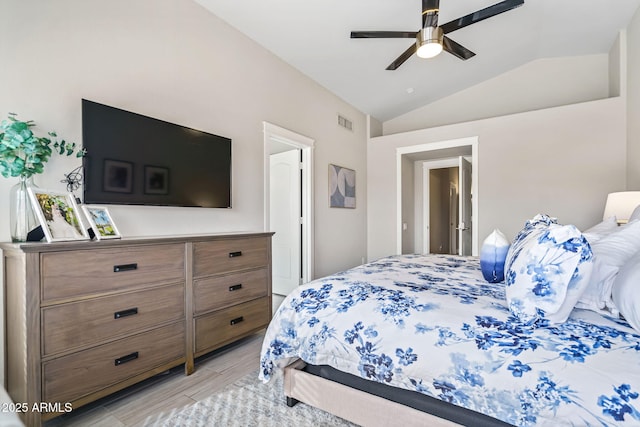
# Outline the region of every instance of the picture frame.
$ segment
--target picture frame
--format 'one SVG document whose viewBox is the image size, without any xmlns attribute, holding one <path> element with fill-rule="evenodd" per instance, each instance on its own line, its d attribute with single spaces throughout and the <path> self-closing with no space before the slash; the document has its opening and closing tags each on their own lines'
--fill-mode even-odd
<svg viewBox="0 0 640 427">
<path fill-rule="evenodd" d="M 106 192 L 132 193 L 133 187 L 133 163 L 124 161 L 117 160 L 105 159 L 103 164 L 104 168 L 103 175 L 103 190 Z"/>
<path fill-rule="evenodd" d="M 333 164 L 329 164 L 329 204 L 331 208 L 345 208 L 356 209 L 356 180 L 355 170 Z"/>
<path fill-rule="evenodd" d="M 96 240 L 109 239 L 116 239 L 122 237 L 111 216 L 107 208 L 103 206 L 91 205 L 82 205 L 82 210 L 94 233 Z"/>
<path fill-rule="evenodd" d="M 151 195 L 165 195 L 169 193 L 169 169 L 165 167 L 145 165 L 144 170 L 144 193 Z"/>
<path fill-rule="evenodd" d="M 37 218 L 41 226 L 47 242 L 78 240 L 90 240 L 87 228 L 83 222 L 78 206 L 72 193 L 49 190 L 33 187 L 29 187 L 28 192 Z"/>
</svg>

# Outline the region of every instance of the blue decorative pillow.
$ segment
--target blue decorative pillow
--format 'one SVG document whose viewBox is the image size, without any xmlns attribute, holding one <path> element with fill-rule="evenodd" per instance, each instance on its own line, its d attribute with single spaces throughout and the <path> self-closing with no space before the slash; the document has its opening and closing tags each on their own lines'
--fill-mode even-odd
<svg viewBox="0 0 640 427">
<path fill-rule="evenodd" d="M 510 244 L 504 234 L 496 229 L 484 240 L 480 253 L 480 265 L 483 276 L 488 282 L 493 283 L 502 282 L 504 279 L 504 271 L 506 257 L 510 246 Z"/>
<path fill-rule="evenodd" d="M 561 225 L 547 216 L 538 216 L 528 223 L 513 242 L 507 259 L 506 286 L 506 298 L 510 310 L 520 321 L 531 324 L 544 319 L 550 323 L 562 323 L 567 319 L 589 282 L 593 263 L 591 246 L 574 225 Z"/>
</svg>

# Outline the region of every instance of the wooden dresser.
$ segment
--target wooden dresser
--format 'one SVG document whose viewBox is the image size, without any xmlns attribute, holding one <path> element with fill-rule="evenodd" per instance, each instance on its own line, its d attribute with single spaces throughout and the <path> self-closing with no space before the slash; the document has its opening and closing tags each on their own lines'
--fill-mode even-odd
<svg viewBox="0 0 640 427">
<path fill-rule="evenodd" d="M 186 375 L 194 371 L 194 358 L 267 327 L 271 317 L 271 233 L 235 233 L 229 234 L 136 238 L 114 240 L 46 243 L 3 244 L 6 327 L 6 387 L 13 400 L 31 409 L 22 415 L 27 426 L 40 425 L 42 421 L 105 396 L 177 365 L 184 364 Z"/>
</svg>

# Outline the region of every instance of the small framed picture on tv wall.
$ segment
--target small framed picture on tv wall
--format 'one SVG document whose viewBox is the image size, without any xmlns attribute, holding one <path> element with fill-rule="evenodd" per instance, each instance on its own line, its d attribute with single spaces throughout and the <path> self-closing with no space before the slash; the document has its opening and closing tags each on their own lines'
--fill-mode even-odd
<svg viewBox="0 0 640 427">
<path fill-rule="evenodd" d="M 144 190 L 145 194 L 156 195 L 165 195 L 169 193 L 169 169 L 164 167 L 145 165 L 144 172 Z"/>
<path fill-rule="evenodd" d="M 103 189 L 105 192 L 132 193 L 133 183 L 133 163 L 124 161 L 104 159 Z"/>
</svg>

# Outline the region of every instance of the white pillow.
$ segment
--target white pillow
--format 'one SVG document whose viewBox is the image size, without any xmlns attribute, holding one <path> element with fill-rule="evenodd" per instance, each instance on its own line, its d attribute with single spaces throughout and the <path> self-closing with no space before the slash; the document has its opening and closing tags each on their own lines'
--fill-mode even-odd
<svg viewBox="0 0 640 427">
<path fill-rule="evenodd" d="M 640 219 L 640 205 L 638 205 L 633 211 L 628 221 L 630 223 L 639 219 Z"/>
<path fill-rule="evenodd" d="M 506 298 L 510 310 L 518 320 L 532 325 L 539 320 L 545 320 L 551 323 L 562 323 L 567 319 L 584 289 L 588 285 L 592 267 L 592 252 L 588 242 L 574 225 L 560 225 L 553 222 L 533 221 L 527 223 L 512 245 L 512 258 L 505 275 L 506 283 Z"/>
<path fill-rule="evenodd" d="M 640 332 L 640 252 L 632 257 L 619 271 L 612 286 L 612 299 L 615 305 L 627 321 L 636 331 Z"/>
<path fill-rule="evenodd" d="M 589 243 L 592 244 L 612 233 L 619 229 L 617 222 L 616 216 L 610 216 L 599 223 L 586 230 L 582 233 Z"/>
<path fill-rule="evenodd" d="M 594 257 L 594 268 L 588 285 L 575 307 L 599 311 L 607 307 L 612 310 L 616 310 L 616 306 L 611 297 L 611 291 L 613 283 L 620 268 L 628 262 L 640 249 L 640 221 L 634 221 L 622 227 L 605 237 L 591 244 Z"/>
</svg>

